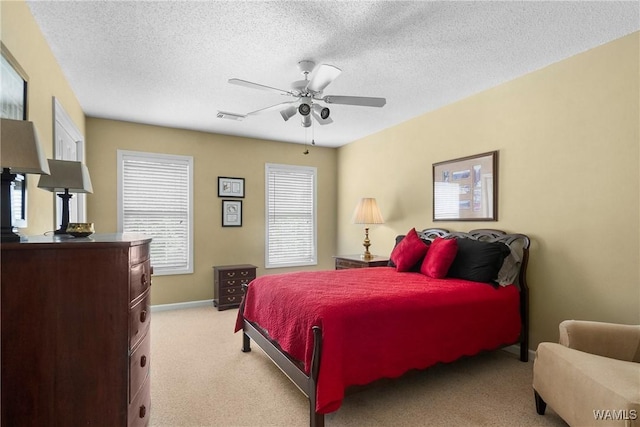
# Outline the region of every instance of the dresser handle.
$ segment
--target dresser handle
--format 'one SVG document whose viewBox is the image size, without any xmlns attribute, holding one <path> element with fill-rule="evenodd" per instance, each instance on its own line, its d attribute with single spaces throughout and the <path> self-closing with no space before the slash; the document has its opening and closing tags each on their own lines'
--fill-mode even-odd
<svg viewBox="0 0 640 427">
<path fill-rule="evenodd" d="M 141 277 L 141 283 L 143 287 L 147 285 L 147 278 L 146 273 L 143 273 Z"/>
<path fill-rule="evenodd" d="M 250 273 L 247 271 L 241 271 L 241 275 L 246 276 Z"/>
<path fill-rule="evenodd" d="M 233 277 L 235 276 L 235 272 L 227 272 L 226 275 L 227 273 L 227 277 Z"/>
<path fill-rule="evenodd" d="M 146 310 L 143 310 L 140 314 L 140 322 L 143 323 L 145 322 L 147 317 L 147 313 Z"/>
<path fill-rule="evenodd" d="M 233 297 L 229 297 L 228 300 L 230 302 L 236 301 L 234 300 L 236 299 L 235 296 L 231 296 Z"/>
<path fill-rule="evenodd" d="M 140 361 L 140 365 L 141 367 L 145 367 L 147 360 L 146 356 L 144 355 L 142 355 Z"/>
<path fill-rule="evenodd" d="M 235 290 L 237 289 L 233 288 L 228 288 L 227 291 L 227 293 L 235 293 Z"/>
<path fill-rule="evenodd" d="M 229 280 L 231 281 L 227 281 L 227 284 L 232 286 L 235 285 L 235 280 Z"/>
<path fill-rule="evenodd" d="M 139 409 L 139 418 L 144 418 L 146 414 L 146 408 L 143 404 Z"/>
</svg>

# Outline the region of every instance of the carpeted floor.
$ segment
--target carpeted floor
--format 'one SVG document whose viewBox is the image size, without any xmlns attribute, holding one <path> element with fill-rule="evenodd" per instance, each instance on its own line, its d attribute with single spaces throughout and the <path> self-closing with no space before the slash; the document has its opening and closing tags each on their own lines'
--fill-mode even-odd
<svg viewBox="0 0 640 427">
<path fill-rule="evenodd" d="M 237 310 L 218 311 L 212 306 L 153 313 L 151 325 L 152 350 L 151 365 L 151 390 L 152 394 L 151 425 L 165 427 L 226 426 L 305 426 L 309 425 L 308 400 L 254 343 L 250 353 L 241 353 L 241 335 L 233 332 Z M 502 351 L 494 351 L 448 364 L 437 365 L 425 371 L 410 373 L 398 380 L 386 380 L 347 396 L 339 410 L 325 417 L 326 427 L 341 426 L 559 426 L 567 426 L 549 407 L 545 416 L 537 416 L 531 386 L 532 362 L 522 364 L 515 355 Z"/>
</svg>

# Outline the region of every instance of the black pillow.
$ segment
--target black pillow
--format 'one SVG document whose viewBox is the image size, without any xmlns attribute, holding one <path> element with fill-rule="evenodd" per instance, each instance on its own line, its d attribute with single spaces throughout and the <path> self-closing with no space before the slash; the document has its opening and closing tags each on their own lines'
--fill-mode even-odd
<svg viewBox="0 0 640 427">
<path fill-rule="evenodd" d="M 479 282 L 494 283 L 505 259 L 510 253 L 509 247 L 505 244 L 501 242 L 487 242 L 464 238 L 457 238 L 458 250 L 455 258 L 446 276 L 450 277 Z"/>
<path fill-rule="evenodd" d="M 414 272 L 418 272 L 420 271 L 420 267 L 423 260 L 421 259 L 417 264 L 412 267 L 409 271 Z M 404 239 L 405 235 L 398 235 L 395 239 L 395 243 L 394 248 Z M 390 259 L 388 262 L 388 266 L 391 267 L 396 267 L 395 263 Z M 421 237 L 421 239 L 427 246 L 431 244 L 431 241 L 427 239 L 422 239 Z"/>
</svg>

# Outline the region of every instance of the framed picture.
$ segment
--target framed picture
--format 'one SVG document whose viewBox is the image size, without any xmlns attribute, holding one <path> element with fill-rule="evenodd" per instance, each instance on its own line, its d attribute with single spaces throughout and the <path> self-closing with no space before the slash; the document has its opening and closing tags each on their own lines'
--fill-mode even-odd
<svg viewBox="0 0 640 427">
<path fill-rule="evenodd" d="M 498 173 L 498 151 L 491 152 L 450 160 L 433 164 L 433 221 L 497 221 Z"/>
<path fill-rule="evenodd" d="M 245 181 L 244 178 L 218 177 L 218 197 L 225 197 L 244 198 L 244 185 Z"/>
<path fill-rule="evenodd" d="M 222 200 L 222 227 L 242 227 L 242 201 L 238 200 Z"/>
</svg>

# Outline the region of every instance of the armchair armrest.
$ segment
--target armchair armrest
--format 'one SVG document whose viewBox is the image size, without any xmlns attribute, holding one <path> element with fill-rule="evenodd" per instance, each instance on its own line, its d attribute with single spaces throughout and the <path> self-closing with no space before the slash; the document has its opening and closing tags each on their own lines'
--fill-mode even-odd
<svg viewBox="0 0 640 427">
<path fill-rule="evenodd" d="M 629 325 L 588 321 L 566 320 L 559 324 L 560 336 L 560 344 L 570 348 L 606 357 L 627 361 L 640 362 L 640 325 Z"/>
</svg>

